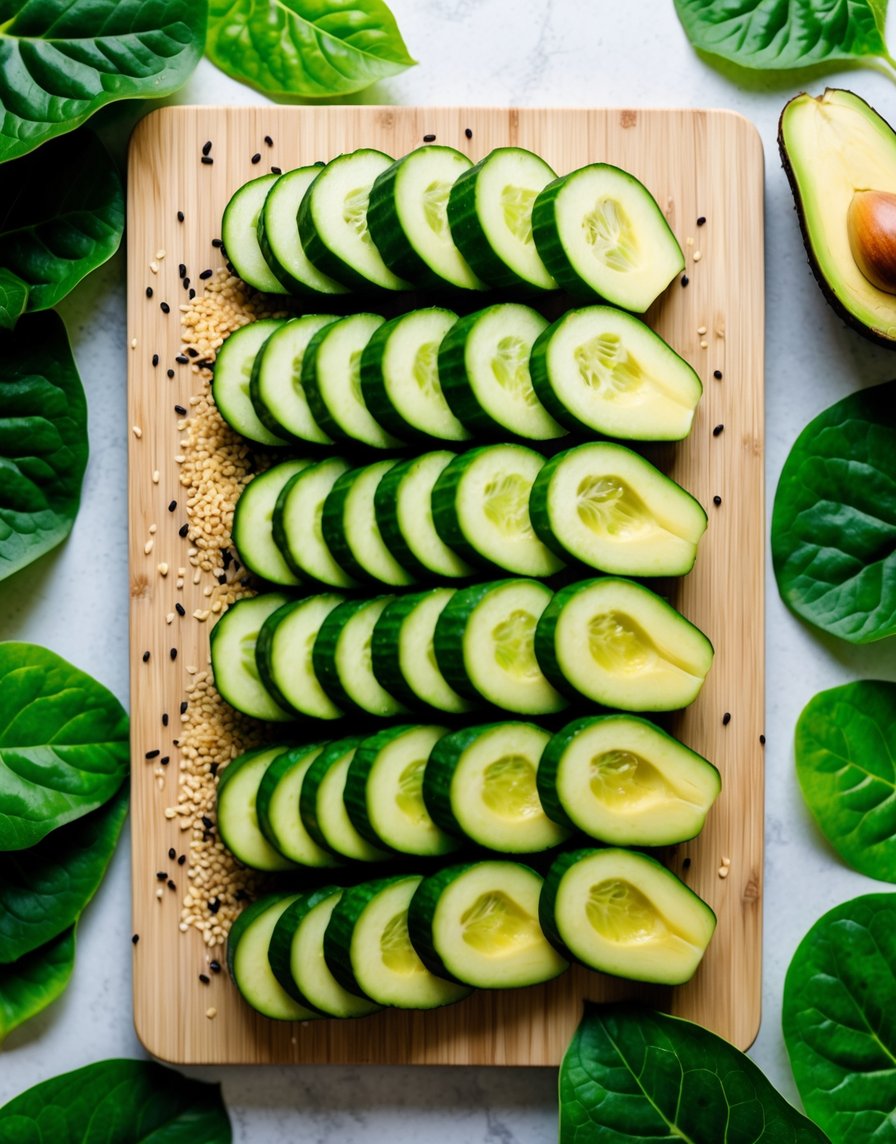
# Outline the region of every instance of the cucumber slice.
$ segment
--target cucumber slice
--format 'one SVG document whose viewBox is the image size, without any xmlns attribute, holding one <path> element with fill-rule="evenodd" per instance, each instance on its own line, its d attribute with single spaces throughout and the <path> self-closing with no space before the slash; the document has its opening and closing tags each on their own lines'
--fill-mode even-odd
<svg viewBox="0 0 896 1144">
<path fill-rule="evenodd" d="M 532 486 L 545 461 L 542 455 L 523 445 L 505 444 L 482 446 L 459 455 L 447 465 L 434 484 L 431 499 L 434 527 L 444 543 L 467 559 L 480 564 L 484 563 L 522 575 L 549 576 L 561 568 L 564 564 L 535 534 L 529 514 L 529 497 Z"/>
<path fill-rule="evenodd" d="M 283 434 L 275 434 L 260 420 L 250 398 L 250 383 L 256 357 L 265 341 L 285 323 L 282 319 L 260 319 L 231 332 L 217 352 L 212 385 L 212 396 L 220 414 L 228 425 L 243 436 L 254 442 L 268 446 L 284 446 L 290 443 Z"/>
<path fill-rule="evenodd" d="M 630 715 L 589 716 L 570 723 L 552 737 L 543 755 L 537 774 L 538 791 L 545 810 L 556 822 L 573 826 L 594 839 L 617 846 L 661 846 L 679 843 L 695 837 L 702 830 L 707 813 L 721 790 L 721 776 L 713 765 L 650 722 Z"/>
<path fill-rule="evenodd" d="M 508 988 L 538 984 L 556 978 L 568 965 L 546 939 L 538 922 L 538 905 L 543 879 L 531 868 L 515 862 L 490 860 L 447 868 L 424 879 L 414 895 L 408 913 L 408 928 L 415 949 L 432 972 L 480 988 Z"/>
<path fill-rule="evenodd" d="M 437 620 L 454 593 L 454 589 L 443 587 L 420 593 L 398 597 L 383 610 L 374 628 L 371 649 L 373 670 L 376 677 L 387 691 L 411 706 L 421 702 L 437 710 L 453 713 L 461 713 L 475 708 L 476 702 L 459 694 L 450 686 L 437 665 L 434 648 L 434 636 Z"/>
<path fill-rule="evenodd" d="M 560 951 L 595 970 L 632 980 L 672 985 L 686 983 L 695 972 L 715 929 L 716 917 L 711 908 L 659 862 L 636 851 L 610 848 L 595 850 L 581 850 L 559 855 L 546 875 L 539 912 L 543 930 Z"/>
<path fill-rule="evenodd" d="M 685 266 L 684 255 L 656 200 L 637 178 L 613 165 L 597 163 L 579 169 L 549 184 L 536 198 L 532 213 L 532 227 L 536 249 L 548 270 L 563 288 L 573 294 L 596 294 L 616 306 L 639 313 L 645 311 Z"/>
<path fill-rule="evenodd" d="M 533 715 L 549 713 L 566 707 L 566 700 L 549 682 L 536 659 L 533 643 L 539 618 L 551 601 L 552 590 L 537 581 L 515 579 L 479 585 L 458 591 L 445 607 L 436 623 L 434 645 L 437 664 L 450 685 L 463 695 L 473 698 L 479 697 L 506 710 Z"/>
<path fill-rule="evenodd" d="M 602 705 L 626 711 L 666 711 L 685 707 L 697 697 L 713 661 L 713 648 L 706 636 L 661 598 L 643 586 L 626 580 L 607 577 L 572 584 L 558 592 L 542 615 L 535 634 L 535 653 L 545 675 L 557 686 L 573 690 Z"/>
<path fill-rule="evenodd" d="M 298 225 L 300 241 L 307 257 L 321 272 L 353 289 L 369 290 L 374 287 L 392 291 L 410 289 L 410 284 L 393 273 L 384 262 L 369 233 L 367 215 L 370 192 L 376 177 L 392 165 L 392 158 L 377 150 L 361 149 L 336 157 L 325 166 L 307 188 L 298 210 Z"/>
<path fill-rule="evenodd" d="M 261 627 L 269 615 L 288 602 L 292 598 L 284 593 L 267 593 L 254 597 L 242 599 L 233 604 L 224 612 L 211 631 L 210 640 L 210 658 L 215 687 L 223 699 L 238 711 L 255 718 L 273 722 L 292 720 L 296 714 L 279 705 L 263 683 L 258 670 L 255 653 L 256 644 Z"/>
<path fill-rule="evenodd" d="M 468 430 L 454 415 L 443 394 L 438 371 L 438 349 L 445 335 L 457 320 L 457 315 L 448 310 L 432 307 L 412 311 L 386 322 L 373 333 L 361 355 L 361 391 L 368 408 L 375 411 L 377 419 L 385 428 L 403 439 L 426 437 L 449 441 L 465 440 L 471 436 Z"/>
<path fill-rule="evenodd" d="M 421 961 L 409 939 L 407 919 L 408 906 L 422 879 L 416 875 L 399 875 L 359 885 L 346 891 L 334 909 L 324 936 L 324 956 L 333 975 L 349 991 L 397 1008 L 430 1009 L 459 1001 L 469 994 L 469 989 L 431 973 Z"/>
<path fill-rule="evenodd" d="M 388 857 L 387 852 L 371 844 L 355 828 L 346 811 L 344 793 L 349 766 L 362 737 L 356 736 L 341 739 L 331 743 L 313 760 L 303 779 L 299 801 L 299 810 L 305 829 L 318 845 L 343 858 L 364 862 L 376 862 Z"/>
<path fill-rule="evenodd" d="M 222 240 L 228 259 L 239 277 L 255 289 L 268 293 L 284 295 L 290 292 L 277 277 L 266 260 L 258 241 L 258 221 L 269 191 L 277 181 L 278 175 L 270 174 L 254 179 L 240 187 L 229 200 L 222 219 Z"/>
<path fill-rule="evenodd" d="M 533 483 L 529 503 L 530 520 L 537 535 L 562 557 L 571 557 L 601 572 L 636 576 L 680 576 L 690 571 L 696 559 L 698 543 L 707 526 L 707 515 L 697 500 L 639 455 L 620 445 L 607 442 L 590 442 L 560 453 L 546 462 Z"/>
<path fill-rule="evenodd" d="M 268 953 L 271 937 L 278 921 L 287 908 L 296 900 L 297 894 L 278 894 L 267 895 L 244 909 L 232 926 L 228 939 L 227 960 L 230 974 L 240 993 L 253 1009 L 269 1018 L 288 1021 L 306 1021 L 323 1015 L 294 1000 L 283 988 L 273 973 L 268 958 Z"/>
<path fill-rule="evenodd" d="M 220 771 L 217 792 L 217 823 L 221 840 L 238 860 L 253 870 L 276 871 L 294 869 L 295 864 L 271 844 L 260 829 L 257 811 L 257 794 L 267 769 L 287 748 L 281 745 L 248 751 L 231 761 Z"/>
<path fill-rule="evenodd" d="M 234 510 L 232 530 L 232 540 L 241 561 L 251 572 L 271 583 L 288 587 L 297 585 L 301 582 L 286 562 L 273 537 L 273 514 L 278 496 L 289 479 L 309 465 L 305 458 L 282 462 L 255 476 L 243 490 L 238 499 Z"/>
<path fill-rule="evenodd" d="M 289 565 L 298 576 L 307 577 L 329 586 L 339 588 L 352 588 L 357 583 L 335 560 L 324 538 L 322 527 L 322 520 L 325 501 L 337 479 L 350 468 L 343 458 L 331 457 L 308 467 L 287 482 L 280 494 L 275 505 L 272 523 L 274 539 Z"/>
<path fill-rule="evenodd" d="M 480 162 L 460 175 L 452 187 L 448 204 L 448 218 L 453 239 L 475 272 L 491 286 L 500 288 L 524 286 L 544 291 L 557 290 L 557 284 L 538 255 L 532 235 L 532 209 L 537 195 L 557 175 L 542 158 L 522 148 L 507 147 L 493 150 Z"/>
<path fill-rule="evenodd" d="M 394 273 L 420 286 L 453 287 L 469 290 L 481 290 L 487 288 L 472 271 L 455 244 L 447 217 L 449 194 L 456 179 L 473 164 L 468 157 L 449 146 L 420 146 L 378 175 L 371 190 L 367 218 L 371 236 L 386 263 Z"/>
<path fill-rule="evenodd" d="M 414 575 L 400 564 L 384 540 L 379 527 L 375 510 L 375 497 L 379 483 L 396 463 L 392 458 L 350 470 L 338 478 L 327 497 L 323 507 L 322 524 L 323 537 L 334 557 L 349 574 L 360 580 L 374 580 L 390 586 L 405 586 L 414 582 Z"/>
<path fill-rule="evenodd" d="M 593 431 L 612 438 L 652 441 L 679 440 L 689 435 L 696 407 L 702 394 L 702 383 L 693 368 L 644 323 L 631 315 L 606 306 L 590 306 L 568 312 L 542 332 L 535 341 L 529 363 L 532 382 L 539 399 L 556 419 L 574 431 Z"/>
<path fill-rule="evenodd" d="M 312 650 L 313 669 L 325 691 L 335 703 L 350 710 L 359 708 L 373 715 L 385 717 L 401 713 L 406 708 L 381 685 L 372 671 L 372 639 L 374 627 L 382 612 L 393 597 L 381 596 L 373 599 L 347 601 L 336 608 L 323 620 Z"/>
<path fill-rule="evenodd" d="M 309 315 L 287 321 L 264 342 L 255 358 L 250 380 L 250 399 L 259 418 L 272 433 L 316 444 L 329 444 L 333 441 L 320 427 L 312 416 L 301 380 L 301 368 L 307 346 L 314 334 L 338 319 L 332 315 Z"/>
<path fill-rule="evenodd" d="M 323 938 L 332 913 L 343 892 L 340 888 L 328 886 L 300 895 L 283 913 L 277 923 L 270 940 L 269 959 L 272 971 L 284 990 L 299 1003 L 333 1017 L 346 1018 L 365 1016 L 382 1008 L 377 1003 L 349 992 L 336 981 L 326 964 L 323 953 Z"/>
<path fill-rule="evenodd" d="M 299 814 L 299 799 L 305 775 L 326 744 L 316 743 L 289 748 L 275 758 L 266 769 L 256 794 L 256 808 L 259 827 L 271 845 L 292 862 L 306 867 L 329 868 L 340 864 L 340 860 L 329 850 L 318 845 L 308 833 Z"/>
<path fill-rule="evenodd" d="M 453 579 L 471 576 L 474 569 L 442 540 L 435 528 L 432 511 L 432 491 L 438 478 L 456 455 L 448 450 L 427 453 L 396 464 L 387 471 L 377 485 L 374 496 L 376 522 L 383 540 L 395 559 L 411 573 L 423 577 L 437 576 Z"/>
<path fill-rule="evenodd" d="M 536 785 L 536 777 L 542 752 L 551 737 L 548 731 L 529 723 L 505 722 L 464 729 L 445 735 L 434 744 L 423 777 L 423 797 L 430 814 L 443 829 L 461 834 L 481 846 L 508 854 L 539 852 L 561 844 L 571 831 L 548 818 L 542 807 Z"/>
<path fill-rule="evenodd" d="M 516 303 L 499 303 L 459 319 L 441 342 L 438 353 L 438 368 L 440 383 L 447 402 L 459 420 L 471 430 L 490 434 L 510 432 L 524 438 L 542 440 L 564 436 L 568 431 L 552 417 L 541 403 L 533 387 L 528 364 L 532 346 L 547 325 L 547 320 L 530 307 Z"/>
<path fill-rule="evenodd" d="M 455 850 L 462 844 L 460 839 L 437 826 L 430 816 L 423 799 L 424 770 L 432 748 L 447 731 L 444 727 L 425 725 L 405 725 L 386 729 L 364 740 L 359 746 L 350 765 L 345 790 L 345 804 L 350 818 L 359 832 L 375 845 L 388 848 L 398 853 L 420 856 L 439 856 Z"/>
<path fill-rule="evenodd" d="M 310 262 L 305 253 L 298 233 L 297 214 L 306 190 L 321 171 L 322 163 L 291 170 L 278 177 L 268 191 L 258 217 L 257 236 L 260 252 L 275 276 L 289 293 L 336 295 L 347 293 L 347 287 L 324 274 Z"/>
<path fill-rule="evenodd" d="M 307 717 L 330 720 L 343 716 L 342 709 L 332 702 L 320 684 L 314 671 L 312 655 L 314 643 L 325 617 L 345 599 L 340 595 L 328 593 L 291 601 L 279 608 L 266 619 L 260 630 L 255 649 L 257 667 L 263 683 L 281 705 Z"/>
</svg>

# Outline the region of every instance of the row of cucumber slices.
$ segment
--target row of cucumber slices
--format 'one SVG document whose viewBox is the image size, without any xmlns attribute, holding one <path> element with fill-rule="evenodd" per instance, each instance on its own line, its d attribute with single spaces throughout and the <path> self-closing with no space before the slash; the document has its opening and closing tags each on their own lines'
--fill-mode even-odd
<svg viewBox="0 0 896 1144">
<path fill-rule="evenodd" d="M 254 288 L 273 294 L 337 295 L 351 291 L 396 291 L 427 288 L 473 291 L 507 287 L 536 291 L 564 289 L 574 294 L 600 297 L 627 310 L 643 312 L 684 267 L 683 253 L 654 197 L 633 175 L 609 164 L 595 163 L 558 178 L 546 161 L 521 148 L 499 148 L 476 164 L 453 147 L 423 145 L 397 161 L 380 151 L 364 148 L 321 163 L 254 179 L 235 192 L 222 217 L 222 239 L 235 271 Z"/>
</svg>

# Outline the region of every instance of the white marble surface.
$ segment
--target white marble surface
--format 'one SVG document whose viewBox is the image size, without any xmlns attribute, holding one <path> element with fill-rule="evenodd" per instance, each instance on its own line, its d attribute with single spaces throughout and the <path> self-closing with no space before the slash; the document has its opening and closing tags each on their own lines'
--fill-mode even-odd
<svg viewBox="0 0 896 1144">
<path fill-rule="evenodd" d="M 843 327 L 825 304 L 808 269 L 776 147 L 777 117 L 794 84 L 757 77 L 737 86 L 693 54 L 676 21 L 672 0 L 393 0 L 393 8 L 418 67 L 367 92 L 363 102 L 535 106 L 699 106 L 732 108 L 751 118 L 761 132 L 766 154 L 767 331 L 767 486 L 769 511 L 779 469 L 795 436 L 812 415 L 855 388 L 887 379 L 896 372 L 896 359 Z M 41 642 L 92 673 L 125 699 L 127 694 L 126 468 L 124 267 L 121 255 L 82 285 L 62 307 L 87 391 L 90 411 L 91 454 L 80 517 L 68 543 L 0 587 L 0 638 Z M 400 1144 L 438 1139 L 443 1144 L 532 1144 L 555 1137 L 556 1073 L 545 1069 L 306 1068 L 196 1070 L 197 1075 L 222 1080 L 237 1140 L 254 1144 L 287 1140 L 339 1144 Z M 795 1096 L 780 1033 L 780 1003 L 785 968 L 801 936 L 826 909 L 852 896 L 886 887 L 844 869 L 815 830 L 800 799 L 793 772 L 792 731 L 800 709 L 816 690 L 860 677 L 894 677 L 888 646 L 854 649 L 812 633 L 782 608 L 769 572 L 767 598 L 767 838 L 763 1023 L 752 1055 L 789 1097 Z M 104 1057 L 141 1055 L 130 1018 L 129 861 L 126 842 L 116 855 L 111 872 L 80 926 L 78 959 L 73 982 L 61 1001 L 8 1039 L 0 1062 L 0 1103 L 39 1079 Z M 172 102 L 245 104 L 265 101 L 204 63 Z M 896 88 L 884 75 L 863 69 L 805 82 L 813 93 L 828 85 L 851 87 L 896 122 Z M 147 108 L 128 106 L 108 115 L 107 134 L 122 143 L 133 120 Z"/>
</svg>

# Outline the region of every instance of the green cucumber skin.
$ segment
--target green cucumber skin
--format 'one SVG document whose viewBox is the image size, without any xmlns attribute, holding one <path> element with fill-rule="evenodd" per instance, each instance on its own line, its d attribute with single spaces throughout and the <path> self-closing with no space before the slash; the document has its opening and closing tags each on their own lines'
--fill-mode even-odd
<svg viewBox="0 0 896 1144">
<path fill-rule="evenodd" d="M 273 415 L 261 399 L 259 380 L 263 351 L 270 338 L 268 338 L 259 349 L 254 359 L 250 377 L 249 394 L 252 406 L 259 420 L 270 432 L 291 442 L 298 442 L 297 438 L 286 430 Z"/>
<path fill-rule="evenodd" d="M 386 389 L 381 364 L 383 349 L 392 332 L 405 315 L 399 315 L 377 328 L 362 351 L 360 362 L 360 380 L 363 399 L 370 410 L 376 410 L 375 417 L 382 427 L 394 436 L 409 442 L 428 442 L 431 438 L 404 419 L 393 406 Z"/>
<path fill-rule="evenodd" d="M 291 945 L 296 928 L 313 907 L 341 891 L 339 887 L 325 886 L 303 894 L 284 911 L 277 923 L 271 937 L 268 954 L 268 958 L 271 969 L 280 986 L 299 1004 L 322 1016 L 330 1016 L 313 1005 L 297 987 L 290 968 Z"/>
<path fill-rule="evenodd" d="M 257 637 L 255 651 L 256 664 L 261 681 L 277 703 L 286 710 L 293 712 L 296 719 L 301 715 L 289 702 L 281 692 L 274 678 L 271 668 L 270 655 L 275 632 L 280 623 L 301 604 L 303 600 L 294 600 L 281 606 L 264 621 Z"/>
<path fill-rule="evenodd" d="M 358 600 L 348 600 L 334 608 L 324 620 L 319 630 L 312 649 L 312 668 L 323 689 L 333 703 L 347 712 L 358 712 L 359 708 L 343 688 L 336 665 L 335 657 L 338 639 L 344 625 L 352 616 L 370 603 L 369 598 Z"/>
<path fill-rule="evenodd" d="M 395 465 L 384 474 L 377 486 L 374 496 L 374 508 L 376 520 L 384 542 L 395 559 L 416 579 L 434 579 L 434 573 L 420 562 L 410 549 L 400 529 L 395 508 L 399 486 L 411 467 L 415 464 L 417 457 L 412 457 Z"/>
<path fill-rule="evenodd" d="M 458 454 L 439 475 L 432 489 L 431 502 L 433 521 L 436 531 L 443 542 L 463 559 L 477 567 L 490 571 L 496 570 L 496 566 L 485 558 L 468 542 L 461 529 L 456 507 L 456 501 L 460 485 L 467 471 L 478 457 L 489 450 L 492 446 L 484 445 Z"/>
<path fill-rule="evenodd" d="M 451 236 L 463 257 L 476 275 L 493 288 L 524 289 L 533 293 L 542 293 L 535 285 L 517 275 L 494 251 L 480 223 L 477 211 L 477 180 L 484 160 L 461 173 L 452 186 L 449 197 L 447 210 Z"/>
<path fill-rule="evenodd" d="M 592 578 L 587 580 L 574 582 L 556 592 L 539 618 L 535 631 L 534 642 L 535 657 L 542 672 L 555 689 L 562 694 L 574 698 L 582 698 L 575 688 L 568 682 L 559 665 L 555 649 L 555 635 L 557 624 L 565 604 L 580 591 L 596 583 L 601 578 Z"/>
<path fill-rule="evenodd" d="M 442 894 L 454 880 L 474 867 L 477 863 L 464 863 L 446 868 L 424 878 L 413 895 L 408 910 L 408 929 L 411 943 L 423 963 L 430 972 L 447 980 L 465 983 L 451 973 L 433 945 L 433 920 Z"/>
<path fill-rule="evenodd" d="M 568 261 L 559 236 L 556 218 L 556 200 L 565 183 L 565 175 L 547 184 L 535 199 L 532 212 L 532 232 L 537 252 L 548 271 L 562 289 L 575 297 L 594 298 L 595 293 L 592 287 L 579 276 Z"/>
<path fill-rule="evenodd" d="M 266 234 L 264 223 L 264 208 L 258 216 L 257 233 L 258 244 L 263 258 L 274 276 L 279 281 L 289 294 L 297 294 L 310 299 L 324 296 L 290 274 L 278 261 L 272 250 Z"/>
<path fill-rule="evenodd" d="M 413 609 L 428 593 L 420 592 L 398 597 L 385 607 L 374 627 L 371 647 L 372 669 L 375 677 L 382 687 L 400 701 L 412 707 L 420 707 L 420 699 L 407 684 L 400 669 L 400 652 L 399 637 L 404 620 Z"/>
<path fill-rule="evenodd" d="M 308 833 L 318 845 L 336 858 L 345 861 L 345 859 L 334 851 L 327 842 L 319 827 L 316 804 L 317 792 L 321 782 L 332 764 L 346 752 L 358 746 L 362 740 L 363 736 L 352 736 L 331 742 L 313 762 L 306 773 L 301 789 L 299 803 L 299 814 Z"/>
<path fill-rule="evenodd" d="M 302 584 L 310 583 L 308 576 L 295 563 L 290 552 L 287 534 L 283 524 L 284 507 L 287 497 L 300 473 L 296 474 L 288 480 L 279 493 L 272 517 L 272 532 L 274 541 L 281 553 L 288 567 Z"/>
<path fill-rule="evenodd" d="M 227 941 L 226 957 L 228 972 L 234 984 L 238 987 L 234 973 L 234 960 L 238 944 L 250 923 L 276 903 L 291 895 L 287 893 L 271 893 L 251 903 L 241 911 L 231 926 Z"/>
<path fill-rule="evenodd" d="M 351 468 L 341 475 L 336 481 L 325 499 L 321 521 L 321 527 L 324 540 L 337 564 L 351 577 L 361 583 L 371 583 L 371 578 L 356 560 L 348 542 L 344 526 L 344 513 L 346 502 L 355 479 L 363 470 L 359 468 Z"/>
<path fill-rule="evenodd" d="M 326 334 L 333 326 L 324 326 L 311 337 L 306 348 L 301 367 L 301 383 L 313 418 L 324 433 L 336 441 L 343 441 L 351 439 L 334 418 L 322 397 L 317 382 L 317 352 Z"/>
<path fill-rule="evenodd" d="M 577 562 L 577 558 L 568 552 L 552 531 L 548 507 L 549 487 L 552 476 L 564 459 L 575 450 L 575 446 L 558 454 L 547 460 L 538 473 L 531 487 L 529 497 L 529 516 L 532 527 L 538 538 L 552 551 L 565 562 Z"/>
<path fill-rule="evenodd" d="M 456 768 L 463 753 L 482 733 L 496 724 L 490 724 L 460 729 L 443 736 L 434 746 L 424 770 L 423 783 L 423 797 L 424 803 L 433 821 L 446 832 L 466 838 L 463 828 L 455 816 L 451 804 L 450 789 Z"/>
<path fill-rule="evenodd" d="M 285 749 L 283 753 L 275 758 L 266 770 L 256 796 L 256 811 L 261 832 L 272 846 L 279 851 L 279 847 L 272 829 L 268 810 L 271 797 L 281 777 L 291 769 L 298 757 L 302 757 L 319 745 L 309 743 L 298 747 Z"/>
<path fill-rule="evenodd" d="M 334 909 L 324 934 L 323 952 L 325 961 L 333 976 L 341 986 L 351 993 L 364 998 L 370 997 L 359 986 L 351 961 L 351 945 L 354 928 L 367 905 L 387 886 L 405 879 L 408 875 L 395 875 L 390 877 L 364 882 L 346 890 Z"/>
<path fill-rule="evenodd" d="M 533 345 L 529 360 L 529 368 L 532 384 L 538 399 L 556 421 L 573 431 L 593 435 L 595 430 L 577 418 L 564 404 L 552 386 L 547 361 L 550 340 L 554 333 L 558 332 L 566 317 L 578 311 L 571 311 L 560 319 L 550 325 L 538 335 Z"/>
<path fill-rule="evenodd" d="M 440 344 L 437 357 L 439 380 L 442 390 L 449 407 L 460 422 L 472 432 L 492 436 L 508 434 L 508 430 L 492 418 L 477 401 L 468 380 L 465 352 L 468 335 L 478 321 L 488 310 L 479 310 L 458 320 L 449 330 Z"/>
<path fill-rule="evenodd" d="M 482 696 L 473 686 L 465 669 L 462 652 L 464 636 L 469 618 L 476 607 L 492 590 L 513 580 L 504 580 L 475 585 L 459 590 L 442 611 L 436 623 L 434 639 L 434 648 L 437 665 L 450 686 L 464 697 L 482 702 Z"/>
<path fill-rule="evenodd" d="M 568 724 L 553 734 L 546 745 L 536 772 L 536 788 L 544 811 L 548 818 L 560 825 L 574 830 L 578 829 L 566 813 L 557 795 L 556 780 L 559 765 L 566 750 L 579 732 L 591 726 L 596 719 L 605 718 L 600 716 L 585 716 Z"/>
<path fill-rule="evenodd" d="M 300 242 L 307 258 L 321 272 L 354 292 L 369 293 L 378 292 L 376 286 L 351 266 L 333 253 L 324 243 L 319 235 L 311 213 L 310 204 L 312 191 L 320 175 L 308 187 L 298 209 L 297 222 Z"/>
<path fill-rule="evenodd" d="M 538 909 L 539 923 L 546 938 L 562 957 L 574 963 L 578 963 L 578 958 L 569 950 L 558 931 L 555 918 L 556 912 L 556 899 L 563 875 L 578 862 L 596 852 L 596 848 L 590 847 L 563 852 L 554 859 L 545 876 L 540 896 Z"/>
<path fill-rule="evenodd" d="M 448 285 L 435 274 L 414 249 L 406 237 L 397 216 L 396 199 L 396 181 L 402 160 L 398 160 L 376 177 L 370 192 L 367 216 L 369 233 L 383 260 L 391 271 L 399 277 L 411 282 L 415 287 L 430 288 Z"/>
<path fill-rule="evenodd" d="M 400 734 L 414 729 L 415 724 L 403 724 L 387 728 L 363 740 L 356 751 L 349 766 L 344 796 L 344 803 L 350 820 L 358 832 L 373 845 L 390 853 L 395 853 L 390 845 L 378 835 L 371 824 L 367 808 L 366 793 L 366 785 L 373 766 L 382 747 Z"/>
</svg>

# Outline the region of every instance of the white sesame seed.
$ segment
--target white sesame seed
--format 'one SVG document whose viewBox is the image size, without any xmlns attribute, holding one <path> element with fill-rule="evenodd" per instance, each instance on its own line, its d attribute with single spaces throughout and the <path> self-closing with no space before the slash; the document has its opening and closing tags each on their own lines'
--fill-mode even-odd
<svg viewBox="0 0 896 1144">
<path fill-rule="evenodd" d="M 132 428 L 133 435 L 138 439 L 142 438 L 143 432 L 141 427 L 135 424 Z"/>
</svg>

